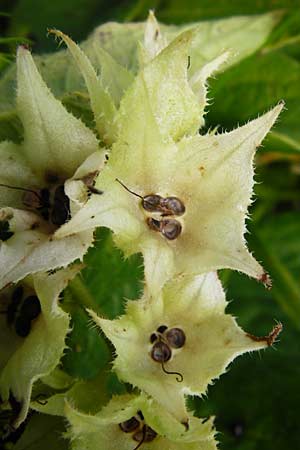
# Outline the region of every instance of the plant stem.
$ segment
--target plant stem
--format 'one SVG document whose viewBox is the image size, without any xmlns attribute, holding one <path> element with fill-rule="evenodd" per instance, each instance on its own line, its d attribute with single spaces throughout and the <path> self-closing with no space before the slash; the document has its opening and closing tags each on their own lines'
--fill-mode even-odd
<svg viewBox="0 0 300 450">
<path fill-rule="evenodd" d="M 94 311 L 98 312 L 100 308 L 98 303 L 97 305 L 94 298 L 91 294 L 88 288 L 84 283 L 81 276 L 79 275 L 78 275 L 71 281 L 68 287 L 72 295 L 72 296 L 76 301 L 76 303 L 80 304 L 82 307 L 94 310 Z"/>
</svg>

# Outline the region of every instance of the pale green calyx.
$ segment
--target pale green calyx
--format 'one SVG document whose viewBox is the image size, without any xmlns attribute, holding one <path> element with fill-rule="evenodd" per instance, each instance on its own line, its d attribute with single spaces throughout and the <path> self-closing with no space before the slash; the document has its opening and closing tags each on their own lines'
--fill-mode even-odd
<svg viewBox="0 0 300 450">
<path fill-rule="evenodd" d="M 63 106 L 51 93 L 42 79 L 28 50 L 23 47 L 19 47 L 17 57 L 17 111 L 24 127 L 24 141 L 19 145 L 9 142 L 0 142 L 1 163 L 0 167 L 0 287 L 22 279 L 28 274 L 66 266 L 77 258 L 81 259 L 93 241 L 93 233 L 91 229 L 60 240 L 52 240 L 53 232 L 73 216 L 88 199 L 89 187 L 93 186 L 94 179 L 103 166 L 105 154 L 99 147 L 98 140 L 92 131 L 66 110 Z M 72 180 L 71 184 L 64 184 L 68 180 Z"/>
<path fill-rule="evenodd" d="M 244 239 L 247 209 L 251 201 L 253 182 L 253 159 L 256 150 L 276 120 L 284 105 L 280 104 L 262 116 L 228 133 L 199 135 L 198 130 L 202 123 L 205 104 L 206 78 L 227 56 L 222 55 L 214 62 L 203 67 L 193 78 L 198 94 L 193 93 L 187 74 L 188 54 L 190 43 L 197 35 L 197 28 L 182 33 L 166 47 L 141 70 L 125 93 L 115 117 L 117 136 L 106 165 L 97 178 L 96 187 L 105 193 L 100 197 L 94 196 L 71 220 L 56 232 L 57 238 L 98 226 L 105 226 L 114 230 L 116 242 L 126 254 L 142 252 L 144 257 L 146 280 L 151 289 L 158 291 L 165 281 L 175 274 L 208 272 L 222 268 L 229 268 L 241 271 L 262 281 L 267 280 L 264 270 L 248 251 Z M 70 39 L 60 34 L 77 58 L 81 58 L 81 52 Z M 181 205 L 179 211 L 169 203 L 170 197 L 177 197 Z M 90 88 L 91 104 L 97 100 Z M 151 204 L 153 195 L 158 196 L 156 205 Z M 81 71 L 84 63 L 79 63 Z"/>
<path fill-rule="evenodd" d="M 80 412 L 66 404 L 65 412 L 71 426 L 68 434 L 72 442 L 71 450 L 98 450 L 102 449 L 109 450 L 133 450 L 139 448 L 146 450 L 217 450 L 211 419 L 202 424 L 202 420 L 189 415 L 189 430 L 176 422 L 173 417 L 158 404 L 145 396 L 123 395 L 112 399 L 109 404 L 94 416 Z"/>
<path fill-rule="evenodd" d="M 165 285 L 160 295 L 154 297 L 147 294 L 140 300 L 128 302 L 126 314 L 118 319 L 112 321 L 98 317 L 93 311 L 89 311 L 93 319 L 115 346 L 117 357 L 114 362 L 114 369 L 120 378 L 145 392 L 152 397 L 182 423 L 186 423 L 188 419 L 185 403 L 185 395 L 203 395 L 211 382 L 226 370 L 229 363 L 236 357 L 246 352 L 265 348 L 273 343 L 281 329 L 279 324 L 267 337 L 257 338 L 244 332 L 237 324 L 232 316 L 225 314 L 226 301 L 222 286 L 214 272 L 205 275 L 182 277 L 174 279 Z"/>
<path fill-rule="evenodd" d="M 140 47 L 140 66 L 146 65 L 149 61 L 159 54 L 167 45 L 167 38 L 163 32 L 162 32 L 153 12 L 154 11 L 150 11 L 145 26 L 143 47 Z"/>
<path fill-rule="evenodd" d="M 1 334 L 0 343 L 1 350 L 0 367 L 0 394 L 1 402 L 0 409 L 5 408 L 12 411 L 10 423 L 10 427 L 17 427 L 25 418 L 28 411 L 33 383 L 39 378 L 48 374 L 57 366 L 65 348 L 65 340 L 69 327 L 69 316 L 58 307 L 59 294 L 67 285 L 68 281 L 74 277 L 82 267 L 76 265 L 71 268 L 60 270 L 52 275 L 36 274 L 33 279 L 25 279 L 16 286 L 7 288 L 1 292 L 1 305 L 2 313 L 0 317 L 1 324 L 0 329 Z"/>
</svg>

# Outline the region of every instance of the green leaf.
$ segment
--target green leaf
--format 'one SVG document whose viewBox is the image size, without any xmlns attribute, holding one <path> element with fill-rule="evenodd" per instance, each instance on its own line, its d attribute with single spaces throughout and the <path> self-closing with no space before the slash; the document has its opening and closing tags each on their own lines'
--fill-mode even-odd
<svg viewBox="0 0 300 450">
<path fill-rule="evenodd" d="M 299 239 L 300 231 L 300 213 L 294 213 L 284 214 L 277 216 L 275 221 L 266 219 L 259 227 L 252 229 L 251 241 L 258 258 L 264 260 L 266 268 L 270 274 L 274 281 L 272 291 L 273 296 L 287 315 L 294 323 L 299 331 L 300 325 L 299 321 L 300 313 L 300 293 L 298 276 L 300 265 L 300 260 L 299 256 L 300 250 L 300 243 Z"/>
<path fill-rule="evenodd" d="M 281 450 L 287 447 L 296 449 L 299 441 L 298 426 L 298 411 L 300 399 L 300 393 L 298 386 L 300 373 L 299 364 L 299 333 L 281 309 L 272 300 L 272 290 L 268 292 L 254 282 L 234 273 L 227 285 L 228 296 L 236 300 L 229 305 L 232 314 L 238 317 L 244 328 L 254 330 L 258 334 L 263 334 L 267 332 L 274 318 L 283 321 L 283 332 L 274 349 L 260 355 L 251 355 L 234 362 L 229 373 L 210 388 L 206 400 L 192 399 L 190 403 L 191 408 L 196 408 L 198 416 L 214 414 L 216 418 L 216 427 L 221 434 L 222 450 L 229 450 L 235 448 L 242 450 L 269 450 L 271 441 L 273 450 Z M 230 401 L 228 403 L 228 392 L 235 392 Z M 276 439 L 273 438 L 276 431 Z"/>
<path fill-rule="evenodd" d="M 143 284 L 143 264 L 141 255 L 135 255 L 125 259 L 120 250 L 116 248 L 113 242 L 112 233 L 107 229 L 103 228 L 97 230 L 95 247 L 90 249 L 84 260 L 87 266 L 83 271 L 82 275 L 84 282 L 93 298 L 95 303 L 94 306 L 95 311 L 100 313 L 111 319 L 116 317 L 124 312 L 125 299 L 133 299 L 138 298 Z"/>
<path fill-rule="evenodd" d="M 191 60 L 198 61 L 200 67 L 222 53 L 229 48 L 234 56 L 228 65 L 235 63 L 255 51 L 262 45 L 278 20 L 278 13 L 259 16 L 230 18 L 218 21 L 203 22 L 191 56 Z M 82 43 L 82 48 L 91 61 L 97 71 L 101 68 L 101 62 L 97 54 L 97 47 L 101 44 L 104 50 L 108 53 L 122 66 L 135 73 L 138 65 L 137 44 L 143 39 L 144 23 L 128 24 L 120 24 L 111 22 L 97 27 L 86 41 Z M 43 78 L 54 94 L 59 97 L 68 92 L 86 90 L 83 86 L 82 79 L 69 54 L 65 50 L 49 55 L 35 58 L 36 63 Z M 13 107 L 14 103 L 15 81 L 15 69 L 14 64 L 4 75 L 0 81 L 1 110 L 5 111 Z M 162 31 L 167 34 L 168 39 L 173 38 L 183 30 L 197 25 L 195 23 L 182 27 L 162 26 Z M 55 23 L 56 28 L 60 27 L 61 31 L 66 31 L 64 24 Z M 68 30 L 71 37 L 77 37 L 72 32 Z M 50 26 L 49 19 L 44 29 Z M 213 34 L 214 40 L 210 39 Z"/>
<path fill-rule="evenodd" d="M 68 441 L 63 438 L 63 432 L 65 432 L 65 422 L 62 418 L 50 416 L 49 415 L 33 414 L 26 426 L 25 431 L 21 437 L 13 447 L 13 450 L 54 450 L 67 450 L 69 447 Z M 8 449 L 12 447 L 7 447 Z"/>
<path fill-rule="evenodd" d="M 299 44 L 300 34 L 300 9 L 293 9 L 284 15 L 283 19 L 279 25 L 273 32 L 269 39 L 268 44 L 266 47 L 265 51 L 272 51 L 276 49 L 282 49 L 285 53 L 290 55 L 299 60 L 300 56 Z"/>
<path fill-rule="evenodd" d="M 255 14 L 277 9 L 291 9 L 299 6 L 298 0 L 276 0 L 275 2 L 272 0 L 262 0 L 254 2 L 251 0 L 233 0 L 229 1 L 225 0 L 220 0 L 213 2 L 210 0 L 203 0 L 199 2 L 196 0 L 188 0 L 183 3 L 181 0 L 168 0 L 163 2 L 160 8 L 157 8 L 157 15 L 159 19 L 173 23 L 184 23 L 190 21 L 209 19 L 214 19 L 218 17 L 224 17 L 248 14 Z M 137 17 L 141 19 L 138 15 Z"/>
<path fill-rule="evenodd" d="M 99 21 L 103 21 L 112 17 L 116 8 L 114 2 L 108 4 L 103 0 L 69 0 L 48 2 L 47 0 L 41 0 L 37 10 L 35 0 L 19 0 L 16 4 L 12 11 L 10 34 L 23 35 L 27 36 L 30 35 L 36 43 L 37 49 L 45 51 L 54 50 L 55 46 L 52 40 L 47 37 L 47 28 L 54 27 L 66 30 L 70 34 L 77 40 L 83 39 L 86 35 Z"/>
<path fill-rule="evenodd" d="M 114 318 L 124 312 L 125 299 L 138 298 L 142 285 L 143 275 L 142 260 L 140 256 L 136 255 L 125 260 L 119 250 L 115 248 L 110 231 L 104 228 L 96 231 L 96 246 L 90 249 L 84 260 L 86 267 L 82 272 L 81 276 L 76 278 L 69 286 L 65 294 L 63 308 L 71 313 L 73 328 L 67 339 L 68 349 L 62 360 L 64 370 L 74 377 L 85 379 L 93 379 L 106 366 L 111 356 L 110 351 L 103 337 L 92 324 L 83 308 L 89 307 L 109 318 Z"/>
<path fill-rule="evenodd" d="M 72 330 L 66 340 L 67 349 L 62 359 L 63 370 L 64 370 L 70 375 L 76 378 L 89 379 L 95 378 L 102 369 L 107 365 L 110 355 L 107 345 L 103 338 L 95 328 L 91 326 L 90 320 L 85 311 L 78 307 L 72 312 L 72 319 L 71 324 Z"/>
<path fill-rule="evenodd" d="M 62 96 L 61 100 L 66 109 L 90 128 L 93 128 L 94 124 L 94 117 L 92 111 L 90 107 L 90 103 L 89 98 L 87 94 L 82 92 L 73 92 L 71 93 L 67 93 Z"/>
<path fill-rule="evenodd" d="M 26 43 L 29 44 L 30 42 L 30 40 L 29 39 L 14 37 L 0 37 L 0 45 L 2 45 L 7 44 L 5 45 L 12 44 Z"/>
<path fill-rule="evenodd" d="M 191 400 L 190 406 L 197 409 L 199 416 L 216 414 L 216 427 L 222 435 L 222 450 L 230 450 L 234 448 L 241 450 L 269 450 L 271 441 L 273 450 L 281 450 L 285 448 L 296 448 L 299 442 L 298 425 L 298 413 L 300 398 L 298 386 L 300 374 L 299 363 L 299 323 L 300 313 L 295 310 L 290 317 L 283 308 L 278 296 L 288 305 L 292 305 L 292 300 L 295 296 L 294 289 L 290 290 L 290 283 L 285 281 L 292 278 L 299 297 L 300 246 L 300 213 L 292 212 L 269 214 L 253 227 L 249 238 L 259 230 L 260 239 L 254 253 L 257 258 L 263 260 L 273 279 L 273 288 L 269 291 L 253 281 L 233 272 L 226 282 L 227 297 L 235 300 L 229 304 L 229 311 L 238 318 L 243 327 L 260 335 L 266 334 L 274 319 L 283 322 L 283 332 L 273 351 L 266 352 L 261 355 L 253 355 L 234 362 L 229 373 L 210 389 L 206 400 L 195 399 Z M 280 167 L 277 172 L 273 167 L 263 171 L 266 179 L 269 172 L 274 172 L 274 178 L 280 181 L 278 189 L 290 184 L 293 178 L 283 171 L 279 180 Z M 236 392 L 229 403 L 228 392 Z M 273 437 L 276 429 L 276 439 Z M 276 265 L 272 264 L 275 258 Z"/>
<path fill-rule="evenodd" d="M 280 119 L 264 145 L 264 151 L 271 150 L 299 153 L 300 149 L 300 130 L 299 126 L 300 108 L 300 95 L 299 91 L 300 79 L 300 63 L 281 52 L 277 51 L 265 54 L 261 53 L 257 56 L 253 56 L 242 62 L 237 66 L 231 68 L 211 82 L 210 94 L 214 101 L 213 106 L 207 117 L 209 126 L 215 126 L 220 124 L 227 129 L 231 129 L 237 121 L 244 122 L 264 112 L 277 101 L 284 100 L 286 104 L 286 109 L 282 114 Z"/>
<path fill-rule="evenodd" d="M 42 401 L 39 401 L 39 395 L 34 396 L 30 406 L 36 411 L 46 414 L 61 416 L 65 415 L 64 410 L 66 401 L 82 411 L 89 413 L 95 413 L 107 403 L 110 398 L 108 386 L 108 380 L 110 377 L 108 370 L 103 371 L 91 380 L 81 380 L 74 382 L 72 386 L 63 392 L 54 392 L 53 395 L 44 395 L 41 390 Z M 33 400 L 37 397 L 37 401 Z"/>
<path fill-rule="evenodd" d="M 295 364 L 298 354 L 298 349 L 294 345 L 292 349 L 288 349 L 289 344 L 284 348 L 271 354 L 263 356 L 263 360 L 258 357 L 249 357 L 235 363 L 227 377 L 225 377 L 213 388 L 209 390 L 208 399 L 200 407 L 199 414 L 217 414 L 216 427 L 222 435 L 222 448 L 226 450 L 237 448 L 241 450 L 248 450 L 252 449 L 269 450 L 271 441 L 273 450 L 282 450 L 287 444 L 289 448 L 297 448 L 299 441 L 297 426 L 298 407 L 300 399 L 299 389 L 297 387 L 300 374 L 299 364 Z M 233 395 L 231 401 L 228 403 L 228 393 L 234 391 L 238 388 L 238 395 Z M 276 431 L 276 439 L 272 438 Z M 298 336 L 293 336 L 294 342 Z M 244 379 L 247 372 L 247 380 Z M 279 346 L 283 344 L 283 339 Z"/>
</svg>

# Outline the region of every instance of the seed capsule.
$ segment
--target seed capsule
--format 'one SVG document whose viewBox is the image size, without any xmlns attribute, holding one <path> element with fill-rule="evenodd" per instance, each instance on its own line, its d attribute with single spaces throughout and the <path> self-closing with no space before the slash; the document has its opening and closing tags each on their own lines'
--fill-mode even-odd
<svg viewBox="0 0 300 450">
<path fill-rule="evenodd" d="M 169 345 L 173 348 L 180 348 L 184 346 L 186 339 L 185 333 L 179 328 L 172 328 L 166 332 L 166 339 Z"/>
<path fill-rule="evenodd" d="M 129 419 L 119 424 L 119 426 L 123 432 L 128 433 L 130 433 L 134 431 L 140 426 L 140 422 L 134 417 L 132 417 Z"/>
<path fill-rule="evenodd" d="M 169 347 L 165 342 L 159 341 L 153 345 L 151 353 L 151 358 L 155 361 L 161 363 L 163 363 L 169 361 L 171 357 L 172 353 Z"/>
<path fill-rule="evenodd" d="M 180 222 L 175 219 L 167 219 L 160 222 L 160 230 L 165 237 L 169 240 L 173 240 L 177 238 L 181 233 L 182 229 Z"/>
</svg>

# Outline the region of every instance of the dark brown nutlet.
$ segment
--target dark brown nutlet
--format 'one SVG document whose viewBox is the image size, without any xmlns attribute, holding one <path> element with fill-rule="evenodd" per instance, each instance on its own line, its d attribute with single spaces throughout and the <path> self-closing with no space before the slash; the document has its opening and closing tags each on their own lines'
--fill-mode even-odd
<svg viewBox="0 0 300 450">
<path fill-rule="evenodd" d="M 167 219 L 160 222 L 160 230 L 165 237 L 169 240 L 173 240 L 177 238 L 181 233 L 182 229 L 182 224 L 181 226 L 180 222 L 175 219 Z"/>
<path fill-rule="evenodd" d="M 154 344 L 151 351 L 151 357 L 153 360 L 157 362 L 162 363 L 166 362 L 170 360 L 172 354 L 171 350 L 167 344 L 161 341 L 159 341 Z"/>
<path fill-rule="evenodd" d="M 128 433 L 130 433 L 136 430 L 140 426 L 140 422 L 134 417 L 131 417 L 131 418 L 119 424 L 119 426 L 123 432 Z"/>
<path fill-rule="evenodd" d="M 157 335 L 154 333 L 152 333 L 150 337 L 150 342 L 153 343 L 158 339 Z"/>
<path fill-rule="evenodd" d="M 29 295 L 23 302 L 20 310 L 20 314 L 30 320 L 30 321 L 37 318 L 41 312 L 41 307 L 40 302 L 37 296 L 35 295 Z"/>
<path fill-rule="evenodd" d="M 149 217 L 146 220 L 146 222 L 149 228 L 154 231 L 160 232 L 161 230 L 161 228 L 162 222 L 153 218 Z"/>
<path fill-rule="evenodd" d="M 144 425 L 143 429 L 138 431 L 133 435 L 133 439 L 138 442 L 150 442 L 154 440 L 156 438 L 157 434 L 152 428 L 147 425 Z"/>
<path fill-rule="evenodd" d="M 185 333 L 184 333 L 182 329 L 178 328 L 172 328 L 166 332 L 166 341 L 167 339 L 169 345 L 173 348 L 181 348 L 184 346 L 186 339 Z"/>
<path fill-rule="evenodd" d="M 60 226 L 69 220 L 70 216 L 70 202 L 68 196 L 65 194 L 64 185 L 60 185 L 55 189 L 54 196 L 53 207 L 51 213 L 51 220 L 54 225 Z"/>
<path fill-rule="evenodd" d="M 175 215 L 179 216 L 184 214 L 185 212 L 185 207 L 182 201 L 177 197 L 174 197 L 170 196 L 172 197 L 167 197 L 163 199 L 162 198 L 161 204 L 162 210 L 163 210 L 165 214 L 171 215 Z"/>
<path fill-rule="evenodd" d="M 168 326 L 164 325 L 160 325 L 157 329 L 157 333 L 158 332 L 162 334 L 168 329 Z"/>
<path fill-rule="evenodd" d="M 142 205 L 144 209 L 150 212 L 160 212 L 161 210 L 161 206 L 160 208 L 161 203 L 163 200 L 161 196 L 155 194 L 151 194 L 142 198 Z"/>
<path fill-rule="evenodd" d="M 17 335 L 24 338 L 28 336 L 31 330 L 31 322 L 27 317 L 19 316 L 18 316 L 15 322 L 15 331 Z"/>
</svg>

